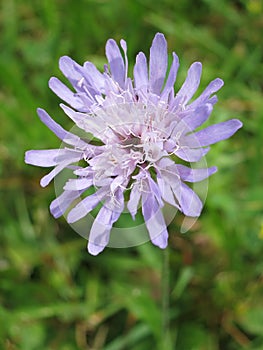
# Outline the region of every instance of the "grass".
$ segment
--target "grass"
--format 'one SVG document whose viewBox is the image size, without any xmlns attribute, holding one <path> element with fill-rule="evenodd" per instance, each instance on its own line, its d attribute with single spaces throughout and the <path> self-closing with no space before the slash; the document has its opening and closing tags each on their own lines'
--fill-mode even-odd
<svg viewBox="0 0 263 350">
<path fill-rule="evenodd" d="M 262 51 L 263 10 L 261 0 L 210 0 L 164 1 L 70 0 L 11 0 L 1 2 L 0 21 L 1 36 L 0 47 L 0 108 L 1 131 L 0 156 L 0 187 L 2 203 L 0 213 L 1 244 L 0 249 L 0 347 L 4 349 L 35 350 L 47 349 L 72 350 L 80 349 L 131 350 L 155 349 L 161 341 L 162 252 L 149 243 L 137 247 L 122 249 L 108 249 L 96 258 L 86 253 L 86 241 L 74 232 L 64 219 L 53 220 L 47 206 L 55 195 L 52 186 L 43 190 L 37 183 L 46 171 L 25 165 L 23 161 L 25 150 L 59 147 L 58 139 L 38 120 L 35 109 L 42 106 L 65 128 L 72 127 L 58 107 L 59 99 L 47 88 L 48 79 L 53 75 L 63 79 L 58 69 L 58 58 L 63 55 L 69 55 L 80 63 L 90 59 L 101 69 L 105 63 L 104 44 L 109 37 L 127 39 L 129 60 L 133 64 L 137 52 L 141 50 L 147 53 L 154 34 L 159 30 L 166 35 L 170 52 L 177 51 L 181 63 L 177 87 L 184 80 L 188 66 L 199 59 L 203 64 L 203 74 L 200 90 L 216 77 L 224 78 L 225 86 L 218 94 L 219 99 L 211 118 L 212 123 L 234 118 L 241 119 L 245 126 L 231 139 L 214 146 L 207 158 L 208 164 L 218 166 L 219 171 L 210 178 L 208 196 L 202 216 L 188 233 L 180 234 L 180 227 L 183 217 L 178 214 L 169 227 L 170 306 L 169 315 L 171 350 L 263 350 L 263 277 L 262 273 L 263 233 L 263 107 L 262 96 L 263 68 Z"/>
</svg>

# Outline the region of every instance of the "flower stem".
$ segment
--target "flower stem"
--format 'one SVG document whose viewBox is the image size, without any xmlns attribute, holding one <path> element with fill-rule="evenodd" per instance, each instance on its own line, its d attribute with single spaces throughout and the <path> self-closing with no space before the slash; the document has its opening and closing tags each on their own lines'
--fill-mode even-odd
<svg viewBox="0 0 263 350">
<path fill-rule="evenodd" d="M 169 293 L 170 287 L 170 280 L 169 257 L 169 248 L 165 248 L 163 252 L 162 273 L 162 334 L 161 349 L 170 350 L 172 349 L 172 347 L 170 335 L 170 291 Z"/>
</svg>

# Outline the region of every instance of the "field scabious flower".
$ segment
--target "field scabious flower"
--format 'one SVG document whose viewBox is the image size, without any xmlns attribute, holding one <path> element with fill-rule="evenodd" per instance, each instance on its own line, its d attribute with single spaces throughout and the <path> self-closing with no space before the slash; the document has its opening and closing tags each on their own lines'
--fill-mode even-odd
<svg viewBox="0 0 263 350">
<path fill-rule="evenodd" d="M 50 205 L 51 212 L 56 219 L 70 209 L 66 217 L 69 224 L 78 221 L 100 204 L 102 205 L 92 225 L 89 237 L 88 249 L 91 254 L 96 255 L 102 251 L 108 243 L 112 226 L 117 221 L 124 209 L 126 198 L 128 211 L 134 219 L 140 205 L 147 229 L 152 243 L 162 248 L 167 247 L 168 233 L 162 211 L 165 201 L 188 216 L 199 217 L 203 204 L 197 195 L 185 182 L 198 182 L 208 177 L 216 171 L 216 167 L 204 168 L 192 168 L 182 164 L 182 160 L 189 163 L 197 162 L 208 153 L 210 145 L 230 137 L 243 125 L 239 120 L 233 119 L 196 131 L 209 117 L 217 100 L 214 93 L 222 87 L 223 81 L 218 78 L 212 81 L 202 93 L 193 102 L 191 100 L 199 85 L 202 66 L 199 62 L 193 63 L 189 69 L 186 79 L 179 91 L 175 93 L 174 86 L 179 65 L 178 57 L 173 53 L 173 59 L 168 72 L 167 43 L 163 34 L 157 33 L 154 38 L 150 50 L 149 62 L 142 51 L 137 56 L 133 71 L 133 81 L 128 75 L 127 45 L 124 40 L 119 41 L 123 54 L 114 40 L 110 38 L 106 45 L 106 54 L 109 64 L 105 66 L 104 72 L 100 72 L 90 61 L 81 66 L 67 56 L 60 58 L 60 69 L 74 88 L 74 92 L 55 77 L 50 79 L 49 86 L 67 105 L 61 104 L 61 107 L 77 127 L 94 136 L 91 142 L 63 129 L 42 109 L 38 109 L 38 114 L 42 122 L 62 140 L 65 145 L 60 149 L 26 151 L 25 162 L 32 165 L 55 168 L 41 179 L 41 186 L 47 186 L 54 177 L 66 168 L 72 169 L 72 178 L 65 183 L 62 193 Z M 95 189 L 94 193 L 81 198 L 89 188 Z"/>
</svg>

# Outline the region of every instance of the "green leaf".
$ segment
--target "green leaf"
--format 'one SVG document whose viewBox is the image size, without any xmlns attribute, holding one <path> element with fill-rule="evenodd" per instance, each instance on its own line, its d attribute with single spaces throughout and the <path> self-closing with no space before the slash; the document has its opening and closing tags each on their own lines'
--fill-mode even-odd
<svg viewBox="0 0 263 350">
<path fill-rule="evenodd" d="M 242 308 L 242 312 L 239 316 L 239 322 L 244 329 L 250 333 L 254 334 L 255 335 L 262 335 L 263 325 L 263 305 L 253 305 L 255 306 L 250 306 L 246 308 Z"/>
</svg>

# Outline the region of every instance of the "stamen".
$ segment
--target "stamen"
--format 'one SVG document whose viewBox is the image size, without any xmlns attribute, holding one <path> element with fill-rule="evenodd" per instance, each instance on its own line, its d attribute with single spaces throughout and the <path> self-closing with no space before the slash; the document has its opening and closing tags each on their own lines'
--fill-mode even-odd
<svg viewBox="0 0 263 350">
<path fill-rule="evenodd" d="M 85 79 L 83 76 L 78 82 L 77 85 L 78 87 L 82 87 L 84 83 Z"/>
</svg>

